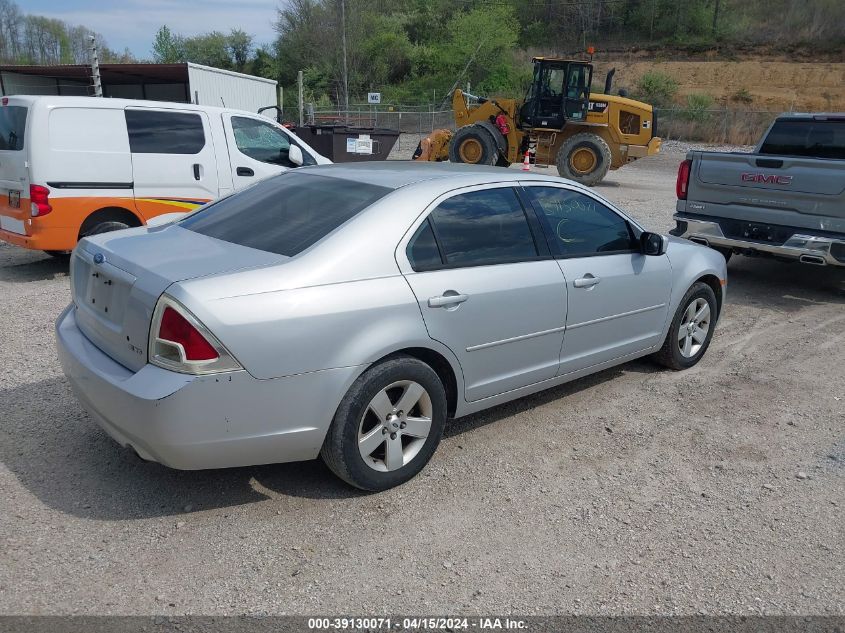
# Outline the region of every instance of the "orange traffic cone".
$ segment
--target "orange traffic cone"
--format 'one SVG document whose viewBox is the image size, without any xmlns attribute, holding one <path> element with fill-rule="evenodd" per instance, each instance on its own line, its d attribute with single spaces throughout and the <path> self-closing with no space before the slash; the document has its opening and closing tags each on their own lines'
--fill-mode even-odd
<svg viewBox="0 0 845 633">
<path fill-rule="evenodd" d="M 530 171 L 530 162 L 529 153 L 530 152 L 526 151 L 524 157 L 523 165 L 522 167 L 522 171 Z"/>
</svg>

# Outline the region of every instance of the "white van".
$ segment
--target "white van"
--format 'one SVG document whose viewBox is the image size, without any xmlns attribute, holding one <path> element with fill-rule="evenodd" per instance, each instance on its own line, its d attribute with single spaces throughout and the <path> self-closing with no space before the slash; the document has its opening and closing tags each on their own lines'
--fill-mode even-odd
<svg viewBox="0 0 845 633">
<path fill-rule="evenodd" d="M 331 163 L 288 130 L 260 114 L 224 108 L 133 100 L 51 96 L 12 96 L 0 98 L 0 240 L 28 248 L 58 254 L 71 250 L 82 236 L 145 224 L 152 218 L 169 212 L 190 210 L 268 176 L 299 166 Z"/>
</svg>

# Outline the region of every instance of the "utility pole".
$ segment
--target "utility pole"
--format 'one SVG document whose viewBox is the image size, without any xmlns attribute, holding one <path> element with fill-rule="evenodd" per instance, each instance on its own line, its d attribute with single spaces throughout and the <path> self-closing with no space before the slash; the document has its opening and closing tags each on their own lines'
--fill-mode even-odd
<svg viewBox="0 0 845 633">
<path fill-rule="evenodd" d="M 89 35 L 90 43 L 91 62 L 92 72 L 92 77 L 95 97 L 103 97 L 103 93 L 100 74 L 98 56 L 95 37 L 94 35 Z"/>
<path fill-rule="evenodd" d="M 303 112 L 304 108 L 303 101 L 303 72 L 301 69 L 298 73 L 298 99 L 299 121 L 299 127 L 303 126 L 304 122 L 303 117 Z"/>
<path fill-rule="evenodd" d="M 345 0 L 341 0 L 341 15 L 342 37 L 343 69 L 344 108 L 345 112 L 345 121 L 348 126 L 349 120 L 349 106 L 348 83 L 347 50 L 346 22 L 345 13 Z"/>
</svg>

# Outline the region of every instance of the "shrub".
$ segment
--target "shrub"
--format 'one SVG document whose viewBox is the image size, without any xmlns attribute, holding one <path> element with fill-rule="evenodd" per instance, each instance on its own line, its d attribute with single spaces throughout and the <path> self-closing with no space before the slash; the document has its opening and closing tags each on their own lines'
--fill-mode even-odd
<svg viewBox="0 0 845 633">
<path fill-rule="evenodd" d="M 745 88 L 741 88 L 734 93 L 731 97 L 731 100 L 738 103 L 749 104 L 753 103 L 753 97 L 749 91 Z"/>
<path fill-rule="evenodd" d="M 678 84 L 672 77 L 664 73 L 657 71 L 649 71 L 640 78 L 637 85 L 637 96 L 642 100 L 658 108 L 666 107 L 670 106 L 675 95 L 678 89 Z"/>
<path fill-rule="evenodd" d="M 707 111 L 713 106 L 714 100 L 710 95 L 699 93 L 693 93 L 686 96 L 686 104 L 681 113 L 683 119 L 690 121 L 703 122 L 709 119 L 710 113 Z"/>
</svg>

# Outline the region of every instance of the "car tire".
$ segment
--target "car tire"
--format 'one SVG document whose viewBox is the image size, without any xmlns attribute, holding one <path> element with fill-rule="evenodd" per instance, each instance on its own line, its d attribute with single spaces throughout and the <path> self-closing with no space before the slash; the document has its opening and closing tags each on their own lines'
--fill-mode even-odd
<svg viewBox="0 0 845 633">
<path fill-rule="evenodd" d="M 587 132 L 573 135 L 564 141 L 557 153 L 556 160 L 556 165 L 560 176 L 588 186 L 592 186 L 600 182 L 606 176 L 612 161 L 611 151 L 606 141 L 601 137 L 595 134 Z"/>
<path fill-rule="evenodd" d="M 707 283 L 697 282 L 684 295 L 674 316 L 666 338 L 660 350 L 653 355 L 654 360 L 663 365 L 674 370 L 682 370 L 694 366 L 704 355 L 712 339 L 718 314 L 718 305 L 714 291 Z"/>
<path fill-rule="evenodd" d="M 355 381 L 344 397 L 333 419 L 320 453 L 325 464 L 340 478 L 354 487 L 369 491 L 382 491 L 402 484 L 417 475 L 428 462 L 439 444 L 447 416 L 447 404 L 444 386 L 433 369 L 418 359 L 406 356 L 394 356 L 370 368 Z"/>
<path fill-rule="evenodd" d="M 495 166 L 499 158 L 499 153 L 494 139 L 488 130 L 481 126 L 472 124 L 459 128 L 449 143 L 449 162 Z"/>
</svg>

